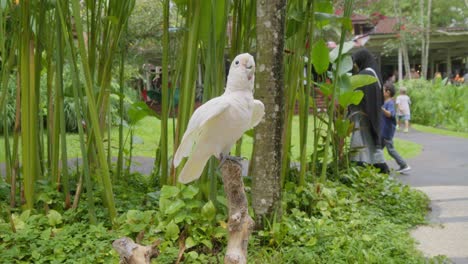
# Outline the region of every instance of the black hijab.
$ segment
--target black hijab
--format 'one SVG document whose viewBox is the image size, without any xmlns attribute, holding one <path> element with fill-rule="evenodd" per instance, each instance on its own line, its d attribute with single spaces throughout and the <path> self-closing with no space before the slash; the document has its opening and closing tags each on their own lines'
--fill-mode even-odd
<svg viewBox="0 0 468 264">
<path fill-rule="evenodd" d="M 372 54 L 366 48 L 361 48 L 353 53 L 352 57 L 354 62 L 359 69 L 359 74 L 364 74 L 374 76 L 374 71 L 377 76 L 378 82 L 358 88 L 364 92 L 364 96 L 359 105 L 362 111 L 368 118 L 370 123 L 371 133 L 375 143 L 377 146 L 381 146 L 381 127 L 382 112 L 381 108 L 384 102 L 383 97 L 383 84 L 379 69 L 378 68 L 377 63 Z M 367 68 L 371 68 L 373 70 L 365 69 Z"/>
</svg>

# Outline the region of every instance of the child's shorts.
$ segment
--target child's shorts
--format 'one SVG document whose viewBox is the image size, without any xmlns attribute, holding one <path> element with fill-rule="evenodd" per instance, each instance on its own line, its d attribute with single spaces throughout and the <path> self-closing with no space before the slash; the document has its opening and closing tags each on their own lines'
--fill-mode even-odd
<svg viewBox="0 0 468 264">
<path fill-rule="evenodd" d="M 398 115 L 398 119 L 400 120 L 407 121 L 408 120 L 409 122 L 410 118 L 410 114 L 406 115 Z"/>
</svg>

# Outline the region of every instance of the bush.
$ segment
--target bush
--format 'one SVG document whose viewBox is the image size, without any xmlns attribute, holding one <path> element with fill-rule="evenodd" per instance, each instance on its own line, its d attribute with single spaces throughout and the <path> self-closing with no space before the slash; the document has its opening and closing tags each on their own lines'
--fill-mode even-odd
<svg viewBox="0 0 468 264">
<path fill-rule="evenodd" d="M 446 85 L 440 80 L 431 81 L 421 80 L 411 80 L 402 82 L 407 89 L 412 102 L 411 109 L 411 117 L 413 122 L 424 125 L 448 129 L 455 131 L 468 132 L 468 85 L 455 86 L 450 84 Z"/>
</svg>

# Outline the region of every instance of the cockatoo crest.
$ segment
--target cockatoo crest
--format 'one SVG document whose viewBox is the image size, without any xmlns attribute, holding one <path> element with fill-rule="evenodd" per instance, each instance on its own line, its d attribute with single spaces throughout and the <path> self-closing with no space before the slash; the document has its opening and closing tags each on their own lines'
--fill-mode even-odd
<svg viewBox="0 0 468 264">
<path fill-rule="evenodd" d="M 187 183 L 199 178 L 209 158 L 213 155 L 220 158 L 221 154 L 228 155 L 230 150 L 233 145 L 245 132 L 258 124 L 262 119 L 264 115 L 264 106 L 262 102 L 253 98 L 255 64 L 254 59 L 250 54 L 246 53 L 236 56 L 231 65 L 224 94 L 208 101 L 195 110 L 189 122 L 180 144 L 174 156 L 174 166 L 177 167 L 181 162 L 184 157 L 189 157 L 184 167 L 179 175 L 179 181 L 183 183 Z"/>
</svg>

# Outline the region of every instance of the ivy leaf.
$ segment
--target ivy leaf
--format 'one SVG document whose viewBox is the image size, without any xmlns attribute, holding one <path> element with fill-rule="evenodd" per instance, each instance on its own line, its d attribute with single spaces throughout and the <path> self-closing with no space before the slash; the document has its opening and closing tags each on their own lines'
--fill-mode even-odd
<svg viewBox="0 0 468 264">
<path fill-rule="evenodd" d="M 161 190 L 161 194 L 160 197 L 163 198 L 171 198 L 175 197 L 179 194 L 180 190 L 180 189 L 175 186 L 174 186 L 164 185 Z"/>
<path fill-rule="evenodd" d="M 165 238 L 174 241 L 177 239 L 178 239 L 180 231 L 179 227 L 173 222 L 170 222 L 166 227 Z"/>
<path fill-rule="evenodd" d="M 182 197 L 185 199 L 191 199 L 197 195 L 199 191 L 198 188 L 195 187 L 191 185 L 188 186 L 182 190 Z"/>
<path fill-rule="evenodd" d="M 187 249 L 188 249 L 196 245 L 197 244 L 191 236 L 187 238 L 185 242 L 185 245 Z"/>
<path fill-rule="evenodd" d="M 212 201 L 209 201 L 203 206 L 202 211 L 202 216 L 208 220 L 213 220 L 216 214 L 216 209 Z"/>
<path fill-rule="evenodd" d="M 185 206 L 185 204 L 182 200 L 178 199 L 175 200 L 175 201 L 170 204 L 164 212 L 166 214 L 170 215 L 175 213 Z"/>
<path fill-rule="evenodd" d="M 206 240 L 202 240 L 201 243 L 203 244 L 211 250 L 213 247 L 212 242 L 210 240 L 204 239 Z"/>
<path fill-rule="evenodd" d="M 62 223 L 62 217 L 60 213 L 54 210 L 50 210 L 48 214 L 47 215 L 49 221 L 49 225 L 56 227 L 55 226 Z"/>
</svg>

